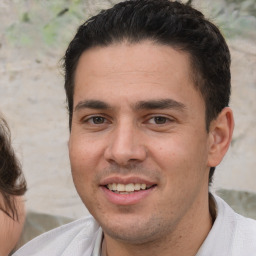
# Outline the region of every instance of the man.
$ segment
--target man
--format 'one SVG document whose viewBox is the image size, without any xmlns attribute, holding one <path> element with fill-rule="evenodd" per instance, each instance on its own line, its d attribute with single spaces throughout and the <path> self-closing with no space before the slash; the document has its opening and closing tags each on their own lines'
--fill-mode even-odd
<svg viewBox="0 0 256 256">
<path fill-rule="evenodd" d="M 170 2 L 166 0 L 136 0 L 122 2 L 90 19 L 79 28 L 77 33 L 67 49 L 65 57 L 65 86 L 69 110 L 70 132 L 69 148 L 72 174 L 76 188 L 81 198 L 93 217 L 82 219 L 42 235 L 18 251 L 15 255 L 64 255 L 125 256 L 129 255 L 216 256 L 244 256 L 253 255 L 256 250 L 256 223 L 233 212 L 226 203 L 216 196 L 209 194 L 208 190 L 215 168 L 222 160 L 230 144 L 234 124 L 232 110 L 228 107 L 230 94 L 230 54 L 224 39 L 217 28 L 195 9 L 177 2 Z"/>
</svg>

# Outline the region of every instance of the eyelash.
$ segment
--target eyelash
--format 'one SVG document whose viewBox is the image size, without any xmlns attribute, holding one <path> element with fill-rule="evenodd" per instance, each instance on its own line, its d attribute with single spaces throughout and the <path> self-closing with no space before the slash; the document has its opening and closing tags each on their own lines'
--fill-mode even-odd
<svg viewBox="0 0 256 256">
<path fill-rule="evenodd" d="M 86 119 L 83 120 L 83 123 L 89 123 L 93 125 L 101 125 L 108 122 L 106 122 L 107 120 L 104 116 L 98 115 L 94 115 L 96 116 L 91 116 L 86 118 Z M 101 119 L 104 121 L 100 123 L 95 122 L 96 119 Z"/>
<path fill-rule="evenodd" d="M 148 118 L 148 123 L 150 123 L 150 120 L 154 120 L 154 123 L 152 124 L 162 125 L 166 124 L 168 122 L 174 121 L 173 120 L 167 117 L 163 116 L 155 116 L 151 117 L 149 120 Z M 160 121 L 160 123 L 156 123 L 159 121 Z M 161 122 L 162 121 L 164 122 Z"/>
</svg>

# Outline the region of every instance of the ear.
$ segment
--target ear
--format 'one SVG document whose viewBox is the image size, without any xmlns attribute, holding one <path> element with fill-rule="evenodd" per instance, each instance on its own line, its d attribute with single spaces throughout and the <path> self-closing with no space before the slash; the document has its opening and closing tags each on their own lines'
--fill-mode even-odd
<svg viewBox="0 0 256 256">
<path fill-rule="evenodd" d="M 234 121 L 233 114 L 232 110 L 228 107 L 225 107 L 220 113 L 216 119 L 212 121 L 210 125 L 209 136 L 209 146 L 208 163 L 208 167 L 214 167 L 218 165 L 222 160 L 228 149 L 231 142 L 234 126 Z"/>
</svg>

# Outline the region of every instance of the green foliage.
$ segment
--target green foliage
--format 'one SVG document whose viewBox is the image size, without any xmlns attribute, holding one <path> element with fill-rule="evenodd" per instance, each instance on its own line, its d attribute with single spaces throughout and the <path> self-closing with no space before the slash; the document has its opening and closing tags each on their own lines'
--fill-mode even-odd
<svg viewBox="0 0 256 256">
<path fill-rule="evenodd" d="M 84 1 L 78 0 L 57 0 L 53 1 L 47 0 L 35 0 L 32 2 L 20 1 L 14 6 L 14 10 L 17 14 L 18 19 L 13 21 L 11 25 L 6 28 L 5 33 L 7 39 L 12 45 L 21 47 L 34 45 L 46 50 L 51 49 L 58 48 L 65 45 L 71 38 L 77 26 L 86 18 Z"/>
<path fill-rule="evenodd" d="M 26 12 L 22 14 L 21 21 L 24 22 L 30 22 L 30 20 L 28 12 Z"/>
<path fill-rule="evenodd" d="M 13 5 L 13 10 L 16 14 L 17 20 L 13 20 L 12 24 L 6 28 L 5 34 L 8 41 L 14 46 L 29 47 L 33 45 L 47 51 L 53 51 L 56 49 L 62 48 L 63 49 L 73 36 L 78 25 L 82 23 L 89 15 L 86 8 L 86 0 L 37 0 L 29 1 L 21 0 Z M 256 38 L 255 32 L 256 24 L 256 0 L 219 0 L 217 1 L 209 1 L 207 8 L 213 21 L 218 24 L 227 38 L 232 38 L 238 36 L 252 36 Z"/>
<path fill-rule="evenodd" d="M 235 10 L 236 10 L 241 14 L 255 16 L 256 18 L 256 1 L 254 0 L 226 0 L 226 1 L 229 5 L 233 5 Z"/>
<path fill-rule="evenodd" d="M 219 1 L 210 2 L 212 3 L 211 8 L 211 17 L 213 17 L 213 21 L 217 23 L 226 37 L 228 38 L 241 37 L 241 36 L 246 37 L 252 37 L 256 39 L 256 30 L 255 32 L 256 24 L 256 0 L 225 0 L 221 2 Z"/>
</svg>

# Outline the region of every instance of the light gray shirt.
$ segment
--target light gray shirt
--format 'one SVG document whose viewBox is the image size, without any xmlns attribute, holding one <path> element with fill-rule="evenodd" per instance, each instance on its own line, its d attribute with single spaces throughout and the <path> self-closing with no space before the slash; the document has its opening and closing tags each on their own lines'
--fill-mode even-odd
<svg viewBox="0 0 256 256">
<path fill-rule="evenodd" d="M 43 234 L 29 242 L 16 252 L 13 256 L 71 256 L 101 256 L 101 248 L 103 235 L 102 230 L 92 216 L 89 216 L 65 225 Z M 215 195 L 213 196 L 216 202 L 217 216 L 213 226 L 201 247 L 196 255 L 197 256 L 252 256 L 256 255 L 256 221 L 242 216 L 234 212 L 222 199 Z"/>
</svg>

